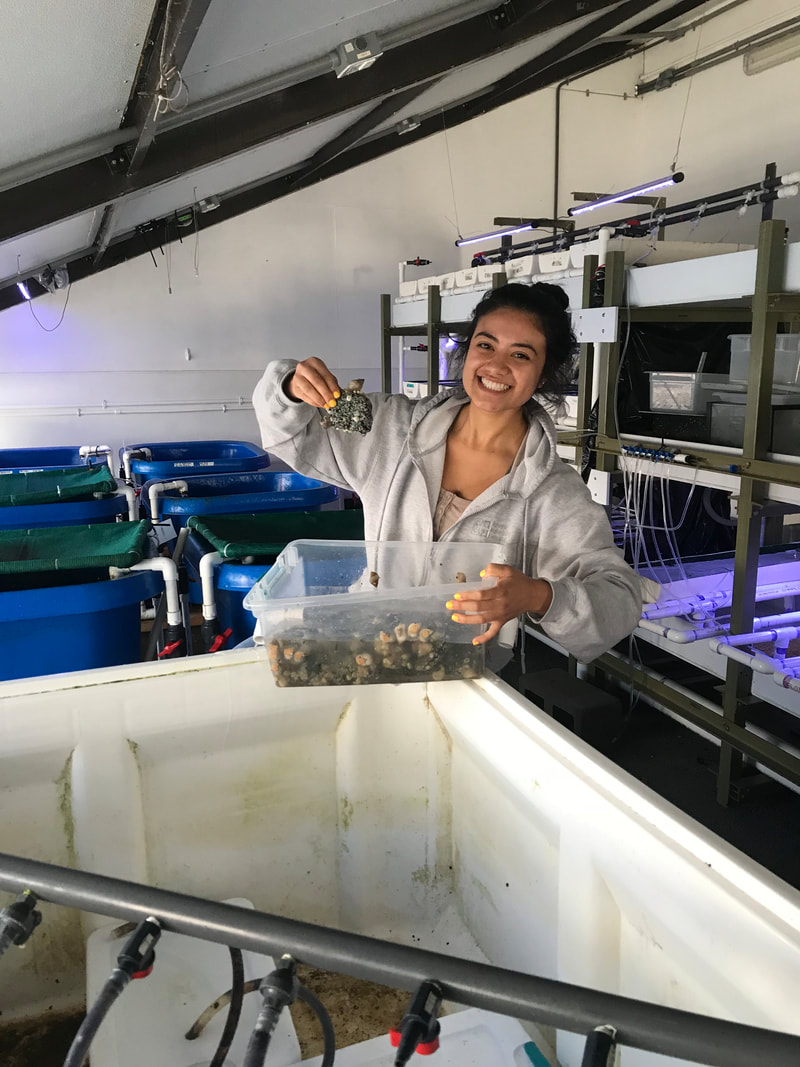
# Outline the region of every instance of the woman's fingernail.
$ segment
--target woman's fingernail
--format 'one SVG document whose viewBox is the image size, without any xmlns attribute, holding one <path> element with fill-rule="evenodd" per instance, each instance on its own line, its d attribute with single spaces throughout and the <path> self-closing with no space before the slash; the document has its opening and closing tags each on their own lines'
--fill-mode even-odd
<svg viewBox="0 0 800 1067">
<path fill-rule="evenodd" d="M 455 614 L 454 613 L 451 617 L 452 621 L 458 621 L 458 616 Z"/>
<path fill-rule="evenodd" d="M 480 578 L 485 577 L 486 573 L 485 569 L 480 572 Z"/>
<path fill-rule="evenodd" d="M 454 599 L 457 600 L 461 600 L 462 598 L 461 594 L 454 594 Z"/>
<path fill-rule="evenodd" d="M 339 391 L 335 391 L 334 394 L 334 398 L 336 399 L 340 398 L 340 394 L 341 395 Z"/>
<path fill-rule="evenodd" d="M 476 646 L 480 644 L 479 640 L 476 638 L 474 638 L 472 642 L 473 645 Z"/>
<path fill-rule="evenodd" d="M 335 399 L 331 399 L 329 403 L 329 407 L 332 408 L 336 406 L 336 401 Z"/>
<path fill-rule="evenodd" d="M 453 610 L 455 606 L 453 602 L 449 600 L 446 604 L 446 608 L 449 610 Z"/>
</svg>

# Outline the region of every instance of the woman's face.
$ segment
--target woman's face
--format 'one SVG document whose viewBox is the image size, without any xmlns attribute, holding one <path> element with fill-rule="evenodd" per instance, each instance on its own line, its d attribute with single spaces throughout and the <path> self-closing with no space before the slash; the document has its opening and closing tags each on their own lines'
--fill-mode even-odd
<svg viewBox="0 0 800 1067">
<path fill-rule="evenodd" d="M 545 364 L 546 340 L 535 319 L 528 313 L 512 309 L 498 309 L 482 316 L 478 321 L 468 349 L 463 372 L 463 385 L 472 403 L 486 412 L 499 413 L 521 408 L 531 397 L 537 388 Z"/>
</svg>

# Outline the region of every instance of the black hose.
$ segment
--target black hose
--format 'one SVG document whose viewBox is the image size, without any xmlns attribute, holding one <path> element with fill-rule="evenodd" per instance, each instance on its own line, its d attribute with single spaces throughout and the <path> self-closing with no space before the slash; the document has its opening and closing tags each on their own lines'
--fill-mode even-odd
<svg viewBox="0 0 800 1067">
<path fill-rule="evenodd" d="M 335 1034 L 333 1025 L 329 1014 L 321 1001 L 300 982 L 298 986 L 297 998 L 308 1005 L 315 1013 L 322 1027 L 324 1043 L 324 1051 L 320 1067 L 332 1067 L 336 1049 Z"/>
<path fill-rule="evenodd" d="M 88 1054 L 90 1046 L 102 1022 L 113 1004 L 124 990 L 130 980 L 129 976 L 119 968 L 115 968 L 105 983 L 75 1036 L 62 1067 L 82 1067 Z"/>
<path fill-rule="evenodd" d="M 716 522 L 722 525 L 733 527 L 737 526 L 738 522 L 736 518 L 725 517 L 716 512 L 711 504 L 711 488 L 706 488 L 703 493 L 702 498 L 702 504 L 707 514 Z"/>
<path fill-rule="evenodd" d="M 249 1040 L 242 1067 L 263 1067 L 271 1038 L 272 1030 L 268 1024 L 262 1028 L 258 1027 L 262 1020 L 260 1012 L 259 1018 Z"/>
<path fill-rule="evenodd" d="M 220 1040 L 209 1067 L 222 1067 L 232 1044 L 235 1036 L 241 1014 L 244 994 L 244 970 L 242 953 L 240 949 L 229 947 L 232 970 L 232 983 L 230 1004 L 224 1028 Z"/>
</svg>

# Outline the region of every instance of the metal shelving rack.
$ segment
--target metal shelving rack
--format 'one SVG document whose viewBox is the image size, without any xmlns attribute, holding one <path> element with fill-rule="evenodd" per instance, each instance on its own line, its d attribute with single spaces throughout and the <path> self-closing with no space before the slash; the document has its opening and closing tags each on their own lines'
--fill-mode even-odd
<svg viewBox="0 0 800 1067">
<path fill-rule="evenodd" d="M 744 633 L 752 629 L 759 550 L 763 531 L 765 543 L 779 543 L 782 532 L 782 516 L 770 514 L 768 498 L 776 487 L 800 504 L 800 463 L 771 459 L 768 453 L 776 328 L 780 322 L 800 325 L 800 294 L 782 291 L 786 251 L 786 230 L 783 221 L 768 219 L 760 224 L 755 281 L 749 305 L 717 303 L 684 303 L 660 306 L 626 306 L 624 253 L 611 251 L 606 258 L 603 307 L 618 311 L 619 330 L 614 341 L 581 342 L 577 422 L 578 432 L 560 431 L 558 443 L 575 447 L 575 462 L 580 464 L 583 437 L 592 403 L 592 380 L 596 365 L 599 385 L 598 428 L 595 440 L 596 469 L 611 476 L 618 472 L 624 442 L 620 440 L 614 407 L 622 347 L 620 339 L 629 322 L 752 322 L 752 338 L 742 454 L 719 453 L 687 442 L 683 450 L 692 457 L 691 475 L 701 484 L 723 485 L 738 495 L 738 523 L 735 549 L 731 633 Z M 720 707 L 715 708 L 616 653 L 607 653 L 594 662 L 593 668 L 631 686 L 720 741 L 721 749 L 717 780 L 717 798 L 722 805 L 742 795 L 745 756 L 751 758 L 792 783 L 800 786 L 800 759 L 747 729 L 747 704 L 753 671 L 729 659 Z M 392 336 L 415 336 L 428 338 L 428 390 L 438 390 L 438 346 L 440 333 L 465 327 L 465 322 L 441 322 L 441 295 L 437 286 L 429 287 L 425 324 L 393 326 L 390 295 L 381 296 L 382 362 L 382 389 L 391 392 Z M 598 267 L 597 257 L 587 256 L 584 262 L 581 308 L 591 308 L 593 279 Z M 494 287 L 506 281 L 504 274 L 493 275 Z"/>
</svg>

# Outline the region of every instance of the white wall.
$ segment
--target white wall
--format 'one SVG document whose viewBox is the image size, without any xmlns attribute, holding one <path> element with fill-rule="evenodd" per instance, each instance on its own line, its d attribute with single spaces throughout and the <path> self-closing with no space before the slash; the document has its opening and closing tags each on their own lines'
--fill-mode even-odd
<svg viewBox="0 0 800 1067">
<path fill-rule="evenodd" d="M 551 214 L 553 198 L 555 89 L 547 89 L 436 136 L 208 230 L 200 236 L 198 276 L 194 271 L 194 240 L 171 248 L 171 295 L 167 288 L 167 259 L 156 250 L 157 270 L 147 254 L 74 285 L 63 324 L 51 334 L 38 328 L 26 304 L 0 313 L 0 447 L 101 442 L 115 446 L 144 441 L 209 438 L 258 440 L 255 418 L 246 403 L 265 361 L 280 356 L 321 355 L 343 379 L 359 372 L 373 389 L 379 386 L 379 292 L 396 292 L 397 260 L 421 255 L 435 262 L 422 272 L 442 272 L 468 262 L 469 252 L 454 249 L 455 236 L 488 230 L 495 214 Z M 559 212 L 565 212 L 573 189 L 614 190 L 669 172 L 683 124 L 677 163 L 687 180 L 669 196 L 673 204 L 759 179 L 766 161 L 777 161 L 779 172 L 800 169 L 800 59 L 748 78 L 737 58 L 662 92 L 631 98 L 638 77 L 693 58 L 698 47 L 700 56 L 797 11 L 784 0 L 752 0 L 683 39 L 579 80 L 562 92 Z M 753 207 L 742 219 L 735 212 L 667 230 L 669 239 L 755 241 L 761 210 Z M 171 407 L 193 401 L 218 405 L 216 412 L 113 414 L 116 406 L 158 402 Z M 56 323 L 65 296 L 59 293 L 38 298 L 33 306 L 45 326 Z M 790 239 L 800 240 L 800 199 L 778 202 L 776 216 L 791 222 Z M 77 415 L 77 407 L 105 404 L 109 413 Z M 599 223 L 624 215 L 617 206 L 595 220 Z"/>
</svg>

